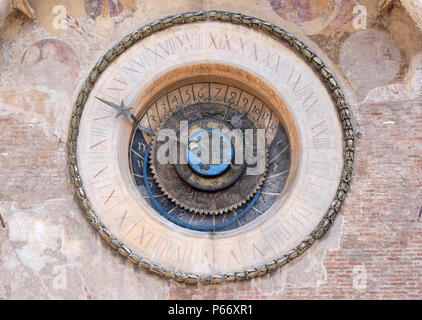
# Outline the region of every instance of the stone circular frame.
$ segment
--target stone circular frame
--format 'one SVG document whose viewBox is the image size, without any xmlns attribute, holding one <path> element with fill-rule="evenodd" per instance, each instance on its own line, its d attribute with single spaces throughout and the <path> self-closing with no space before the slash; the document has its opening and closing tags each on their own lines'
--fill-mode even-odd
<svg viewBox="0 0 422 320">
<path fill-rule="evenodd" d="M 333 75 L 315 53 L 302 42 L 282 29 L 268 22 L 242 14 L 218 11 L 201 11 L 174 15 L 153 22 L 129 34 L 103 56 L 94 67 L 79 92 L 72 115 L 68 142 L 70 175 L 78 198 L 90 222 L 99 233 L 118 253 L 152 272 L 174 280 L 191 284 L 201 283 L 210 284 L 243 280 L 266 274 L 282 266 L 301 255 L 318 239 L 324 235 L 341 209 L 351 182 L 354 157 L 354 133 L 348 108 L 343 93 Z M 83 167 L 89 157 L 89 152 L 83 152 L 91 142 L 88 133 L 92 134 L 93 130 L 88 130 L 86 125 L 87 119 L 82 117 L 84 110 L 91 114 L 95 111 L 86 108 L 86 104 L 91 105 L 97 90 L 95 86 L 101 75 L 122 53 L 127 51 L 142 39 L 154 39 L 153 35 L 181 26 L 193 26 L 200 22 L 204 24 L 204 32 L 217 30 L 221 24 L 214 25 L 215 21 L 224 23 L 218 45 L 212 37 L 216 48 L 230 48 L 229 31 L 238 28 L 244 35 L 246 30 L 253 30 L 254 36 L 265 37 L 268 42 L 281 42 L 291 47 L 298 55 L 296 62 L 298 66 L 305 62 L 314 69 L 322 82 L 312 84 L 319 90 L 324 82 L 327 90 L 317 91 L 320 106 L 334 106 L 337 110 L 336 114 L 324 119 L 319 118 L 320 113 L 315 111 L 313 88 L 304 89 L 302 80 L 307 75 L 292 71 L 285 75 L 290 91 L 300 94 L 302 106 L 305 110 L 300 111 L 305 122 L 299 124 L 305 130 L 300 138 L 300 152 L 311 152 L 315 149 L 320 149 L 319 154 L 323 155 L 328 150 L 333 150 L 332 158 L 326 157 L 335 165 L 341 161 L 339 168 L 327 168 L 333 171 L 330 179 L 330 198 L 326 199 L 323 191 L 316 195 L 320 208 L 306 207 L 306 200 L 291 192 L 287 200 L 296 201 L 295 210 L 302 214 L 316 210 L 319 218 L 310 232 L 303 236 L 300 232 L 282 249 L 275 248 L 278 242 L 265 237 L 277 236 L 274 229 L 267 233 L 262 226 L 272 221 L 268 216 L 253 228 L 247 228 L 241 232 L 213 238 L 211 234 L 202 239 L 195 231 L 188 233 L 154 220 L 156 225 L 181 238 L 196 239 L 198 246 L 210 245 L 211 251 L 200 252 L 201 263 L 192 262 L 188 264 L 174 265 L 164 262 L 157 254 L 150 258 L 133 249 L 134 245 L 123 241 L 115 236 L 109 228 L 110 222 L 102 216 L 98 216 L 98 200 L 92 194 L 92 184 L 88 177 L 94 172 L 89 172 Z M 324 159 L 315 159 L 316 167 L 306 162 L 307 158 L 303 157 L 299 166 L 307 169 L 302 172 L 299 167 L 300 177 L 307 177 L 306 181 L 295 181 L 294 191 L 300 187 L 302 195 L 316 193 L 312 186 L 320 179 L 325 179 L 327 173 Z M 229 247 L 227 252 L 215 259 L 213 251 L 219 252 L 229 240 L 240 234 L 244 236 L 242 244 L 249 247 L 241 248 Z M 105 145 L 103 155 L 106 162 L 108 151 L 120 148 L 118 140 Z M 267 68 L 279 69 L 283 61 L 274 60 L 270 66 L 270 55 L 268 50 Z M 325 137 L 326 130 L 341 131 L 338 137 Z M 131 131 L 128 124 L 119 123 L 119 133 Z M 136 223 L 139 233 L 136 241 L 144 241 L 144 229 L 140 230 L 141 226 Z M 170 248 L 165 249 L 176 256 L 181 254 L 179 247 Z M 257 47 L 255 43 L 255 52 L 253 46 L 249 58 L 257 57 Z M 245 250 L 250 256 L 250 260 L 246 259 L 239 262 Z M 228 269 L 220 261 L 234 261 Z M 107 214 L 115 219 L 113 208 Z M 116 172 L 120 171 L 117 161 L 114 165 Z M 329 92 L 331 96 L 330 102 L 325 97 Z M 155 249 L 164 250 L 161 243 Z M 292 101 L 286 92 L 285 100 Z M 253 242 L 258 238 L 264 242 Z M 97 132 L 99 136 L 105 133 Z"/>
</svg>

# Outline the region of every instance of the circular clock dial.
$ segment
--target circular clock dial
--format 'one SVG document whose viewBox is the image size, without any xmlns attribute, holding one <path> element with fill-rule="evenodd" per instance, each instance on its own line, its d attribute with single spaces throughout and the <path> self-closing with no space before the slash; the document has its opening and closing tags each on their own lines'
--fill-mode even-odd
<svg viewBox="0 0 422 320">
<path fill-rule="evenodd" d="M 309 48 L 280 28 L 260 20 L 236 14 L 212 12 L 173 16 L 141 28 L 122 40 L 99 61 L 79 93 L 72 119 L 69 143 L 70 171 L 77 195 L 91 222 L 104 238 L 124 256 L 156 273 L 189 283 L 241 280 L 269 272 L 300 255 L 324 233 L 339 210 L 349 187 L 354 154 L 352 125 L 343 94 L 331 73 Z M 236 129 L 246 133 L 247 128 L 256 132 L 256 139 L 263 131 L 263 145 L 252 139 L 252 153 L 264 149 L 264 156 L 258 157 L 265 170 L 246 175 L 253 167 L 250 162 L 235 162 L 239 152 L 228 131 Z M 162 129 L 171 130 L 185 163 L 161 163 L 160 152 L 171 136 L 163 140 L 158 136 Z M 205 156 L 208 147 L 219 152 L 219 163 Z M 204 144 L 207 135 L 216 137 L 220 144 L 215 147 Z M 190 129 L 185 136 L 180 121 L 185 121 Z"/>
<path fill-rule="evenodd" d="M 232 103 L 212 102 L 209 94 L 204 100 L 208 100 L 184 106 L 182 102 L 173 106 L 176 110 L 170 112 L 167 119 L 163 119 L 160 129 L 176 128 L 176 132 L 180 132 L 180 120 L 186 120 L 190 133 L 187 137 L 187 142 L 181 147 L 176 137 L 174 150 L 183 150 L 178 154 L 184 157 L 183 165 L 177 162 L 162 164 L 157 160 L 157 150 L 169 141 L 157 142 L 153 138 L 151 156 L 151 167 L 145 168 L 149 182 L 147 186 L 144 182 L 145 151 L 148 143 L 144 132 L 135 126 L 132 136 L 130 148 L 130 160 L 133 179 L 142 195 L 158 213 L 168 218 L 173 222 L 188 229 L 219 232 L 236 229 L 254 220 L 264 213 L 280 195 L 287 180 L 290 168 L 290 151 L 287 133 L 280 121 L 268 109 L 264 110 L 257 97 L 236 88 L 246 96 L 246 94 L 258 103 L 248 103 L 248 99 L 241 100 L 239 95 Z M 231 141 L 223 134 L 224 130 L 232 134 L 234 129 L 242 137 L 245 130 L 256 130 L 259 126 L 265 133 L 271 127 L 275 133 L 268 148 L 265 141 L 262 145 L 266 148 L 263 153 L 265 166 L 260 174 L 247 174 L 247 166 L 243 153 L 239 164 L 234 162 L 236 155 Z M 201 150 L 200 138 L 215 132 L 220 141 L 226 139 L 228 147 L 220 153 L 223 158 L 220 164 L 210 164 L 211 157 L 203 163 L 197 153 Z M 223 83 L 196 82 L 189 84 L 190 87 L 209 88 L 213 85 L 227 92 L 231 86 Z M 150 108 L 157 108 L 157 101 L 170 101 L 168 92 L 154 100 L 139 122 L 148 123 Z M 167 108 L 171 110 L 170 105 L 166 104 L 157 110 L 159 115 Z M 249 113 L 259 115 L 254 121 L 248 118 Z M 249 205 L 259 189 L 260 193 L 254 201 L 254 206 Z M 188 156 L 195 151 L 195 164 Z M 179 87 L 170 92 L 182 92 Z M 179 94 L 176 101 L 183 101 Z M 154 196 L 154 201 L 149 196 L 149 192 Z M 252 146 L 256 151 L 256 141 Z M 193 90 L 192 98 L 195 100 L 195 95 Z M 154 202 L 159 202 L 158 209 Z M 271 173 L 267 177 L 267 169 Z M 257 165 L 253 162 L 252 167 Z"/>
</svg>

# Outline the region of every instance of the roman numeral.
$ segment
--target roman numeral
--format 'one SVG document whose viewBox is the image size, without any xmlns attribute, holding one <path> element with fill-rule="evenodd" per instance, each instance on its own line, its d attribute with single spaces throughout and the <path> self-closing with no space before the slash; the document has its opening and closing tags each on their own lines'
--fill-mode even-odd
<svg viewBox="0 0 422 320">
<path fill-rule="evenodd" d="M 119 226 L 120 230 L 126 218 L 127 214 L 127 211 L 129 210 L 126 209 L 123 215 L 120 217 L 114 220 L 120 220 Z"/>
<path fill-rule="evenodd" d="M 104 139 L 100 141 L 91 146 L 90 149 L 92 149 L 100 145 L 106 141 L 106 139 Z"/>
<path fill-rule="evenodd" d="M 108 197 L 107 197 L 104 203 L 104 205 L 106 205 L 115 192 L 115 190 L 114 188 Z"/>
<path fill-rule="evenodd" d="M 97 177 L 107 169 L 107 166 L 105 166 L 105 167 L 96 173 L 93 177 L 95 179 Z"/>
<path fill-rule="evenodd" d="M 317 133 L 312 137 L 315 138 L 324 133 L 327 133 L 328 129 L 327 125 L 325 124 L 326 120 L 324 120 L 319 123 L 311 128 L 313 132 L 314 131 L 318 129 Z"/>
</svg>

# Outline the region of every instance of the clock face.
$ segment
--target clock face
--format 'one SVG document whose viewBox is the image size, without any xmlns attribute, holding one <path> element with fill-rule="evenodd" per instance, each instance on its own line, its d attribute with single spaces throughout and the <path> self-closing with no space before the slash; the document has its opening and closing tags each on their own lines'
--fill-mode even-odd
<svg viewBox="0 0 422 320">
<path fill-rule="evenodd" d="M 175 224 L 191 230 L 221 232 L 237 229 L 255 220 L 268 210 L 281 194 L 290 170 L 290 151 L 287 133 L 279 119 L 254 95 L 223 83 L 205 82 L 196 82 L 176 88 L 153 101 L 139 122 L 150 128 L 161 130 L 175 129 L 176 137 L 180 136 L 180 120 L 186 120 L 189 127 L 187 143 L 181 148 L 180 144 L 175 143 L 176 151 L 182 150 L 181 155 L 184 161 L 177 161 L 173 164 L 161 164 L 158 160 L 158 150 L 164 146 L 166 142 L 153 141 L 151 150 L 147 153 L 150 161 L 145 160 L 148 134 L 134 126 L 130 147 L 130 162 L 133 179 L 141 194 L 155 211 Z M 231 133 L 237 129 L 241 139 L 247 130 L 257 131 L 259 127 L 265 132 L 262 154 L 264 162 L 262 173 L 254 174 L 247 174 L 248 165 L 244 158 L 237 164 L 235 160 L 237 151 L 243 152 L 234 148 L 224 132 Z M 217 153 L 221 157 L 219 163 L 213 164 L 204 159 L 203 141 L 214 134 L 219 144 L 227 143 L 227 149 Z M 210 86 L 219 90 L 226 99 L 219 100 L 210 94 Z M 154 112 L 158 117 L 156 127 L 150 125 L 154 118 Z M 184 102 L 180 92 L 187 92 L 188 100 Z M 144 169 L 146 162 L 151 163 L 152 169 L 148 166 Z M 257 151 L 257 143 L 250 145 Z M 227 98 L 226 92 L 235 93 Z M 199 99 L 198 92 L 205 94 Z"/>
<path fill-rule="evenodd" d="M 100 60 L 81 89 L 72 118 L 69 146 L 70 170 L 77 195 L 91 222 L 105 240 L 122 255 L 156 273 L 189 283 L 211 283 L 244 279 L 269 272 L 300 255 L 326 231 L 338 212 L 349 186 L 354 153 L 352 127 L 343 95 L 332 75 L 317 56 L 300 42 L 277 27 L 261 22 L 254 30 L 247 25 L 253 18 L 245 17 L 240 24 L 233 23 L 240 15 L 210 12 L 194 14 L 196 23 L 192 23 L 192 14 L 174 16 L 139 29 L 121 41 Z M 282 41 L 298 47 L 299 55 Z M 277 30 L 285 36 L 273 36 Z M 231 17 L 228 23 L 225 14 Z"/>
</svg>

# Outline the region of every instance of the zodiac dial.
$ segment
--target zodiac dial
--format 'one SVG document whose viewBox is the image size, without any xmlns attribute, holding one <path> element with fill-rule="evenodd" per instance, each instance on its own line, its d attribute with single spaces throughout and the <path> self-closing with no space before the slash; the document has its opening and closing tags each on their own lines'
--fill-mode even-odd
<svg viewBox="0 0 422 320">
<path fill-rule="evenodd" d="M 267 109 L 259 99 L 245 92 L 253 100 L 245 99 L 239 106 L 240 96 L 232 103 L 212 102 L 210 97 L 197 103 L 174 105 L 175 110 L 159 125 L 159 130 L 173 129 L 179 134 L 181 120 L 186 120 L 190 132 L 180 154 L 184 158 L 182 163 L 168 164 L 160 164 L 157 158 L 158 151 L 166 142 L 157 140 L 156 136 L 152 139 L 149 165 L 145 170 L 148 176 L 154 179 L 145 186 L 143 174 L 144 170 L 145 156 L 144 148 L 147 144 L 143 130 L 134 130 L 130 148 L 130 157 L 133 179 L 142 194 L 155 208 L 160 213 L 186 228 L 219 232 L 238 228 L 255 219 L 268 209 L 282 191 L 288 176 L 290 165 L 290 153 L 288 136 L 280 121 Z M 231 141 L 225 136 L 224 131 L 230 132 L 234 129 L 238 130 L 242 139 L 245 130 L 256 130 L 258 127 L 271 135 L 271 143 L 267 149 L 265 140 L 261 154 L 257 149 L 256 136 L 250 147 L 264 159 L 264 165 L 260 174 L 247 174 L 248 165 L 245 159 L 240 163 L 235 163 L 235 151 Z M 213 134 L 217 137 L 219 145 L 227 144 L 227 150 L 219 149 L 217 154 L 222 156 L 219 164 L 211 164 L 211 155 L 206 162 L 202 161 L 204 151 L 202 147 L 202 140 L 212 140 L 207 137 Z M 226 91 L 235 89 L 221 83 L 194 83 L 190 86 L 208 87 L 212 85 Z M 168 92 L 153 102 L 151 106 L 158 115 L 164 111 L 157 106 L 157 101 L 168 101 Z M 232 123 L 243 111 L 242 124 L 239 128 L 235 128 Z M 259 116 L 248 118 L 249 112 Z M 148 119 L 141 119 L 139 123 L 147 123 Z M 176 138 L 175 149 L 180 150 Z M 180 92 L 180 88 L 171 91 Z M 182 102 L 180 94 L 177 98 Z M 166 104 L 164 108 L 172 108 Z M 145 118 L 151 113 L 146 112 Z M 242 147 L 246 144 L 242 140 Z M 151 193 L 153 197 L 147 197 Z"/>
</svg>

